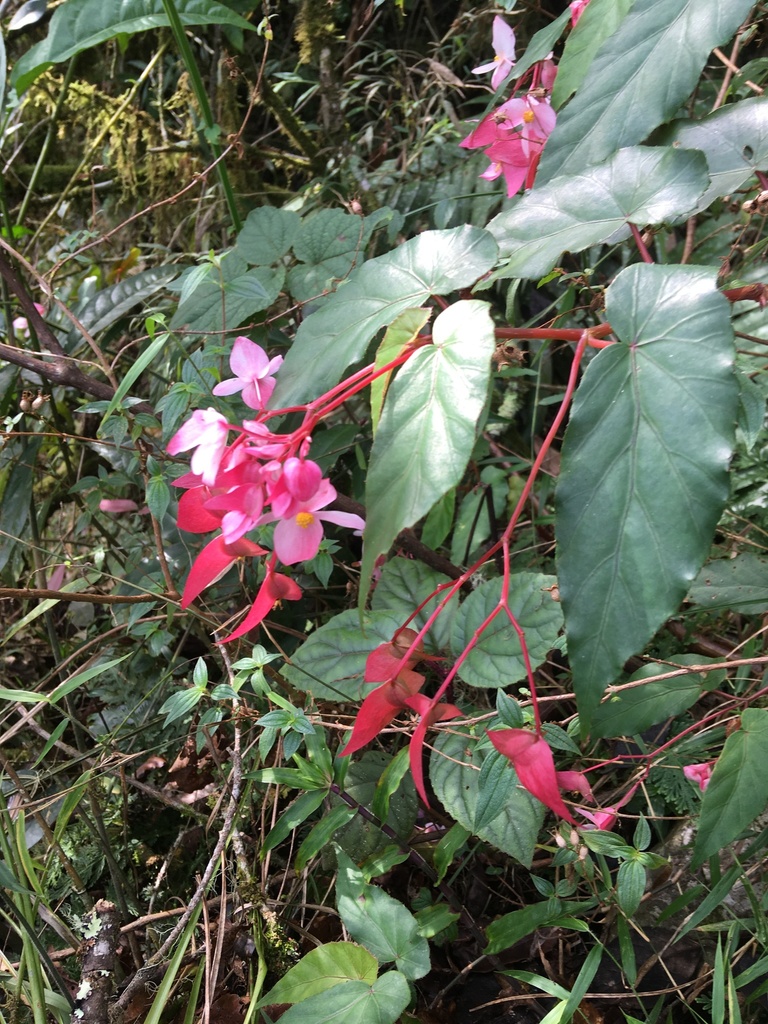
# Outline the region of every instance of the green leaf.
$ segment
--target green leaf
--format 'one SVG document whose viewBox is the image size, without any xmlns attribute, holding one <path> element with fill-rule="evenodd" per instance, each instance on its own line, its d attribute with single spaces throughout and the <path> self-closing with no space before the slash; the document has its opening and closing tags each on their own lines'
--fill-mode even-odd
<svg viewBox="0 0 768 1024">
<path fill-rule="evenodd" d="M 748 552 L 739 554 L 735 559 L 716 559 L 704 566 L 691 587 L 689 594 L 689 600 L 709 610 L 731 609 L 751 614 L 761 614 L 768 611 L 768 561 Z"/>
<path fill-rule="evenodd" d="M 349 765 L 344 784 L 344 791 L 358 803 L 367 808 L 373 804 L 379 781 L 384 777 L 393 758 L 381 751 L 365 751 L 360 758 Z M 357 814 L 336 834 L 335 841 L 352 859 L 359 863 L 392 841 L 391 836 L 387 837 L 376 824 L 368 821 L 361 814 Z M 395 775 L 395 790 L 388 800 L 384 821 L 402 841 L 407 841 L 413 831 L 418 811 L 418 801 L 411 777 L 403 772 Z M 405 757 L 399 762 L 404 768 L 407 763 L 407 750 L 403 750 Z M 340 798 L 334 797 L 332 801 L 333 806 L 340 802 Z"/>
<path fill-rule="evenodd" d="M 629 224 L 657 223 L 682 217 L 694 209 L 698 199 L 709 185 L 706 160 L 697 150 L 634 147 L 620 150 L 604 163 L 583 169 L 579 167 L 525 194 L 512 208 L 501 213 L 489 223 L 488 228 L 499 244 L 500 255 L 507 258 L 487 281 L 508 277 L 540 278 L 551 270 L 564 250 L 575 252 L 604 241 Z"/>
<path fill-rule="evenodd" d="M 645 889 L 647 879 L 645 867 L 636 859 L 631 858 L 622 862 L 618 869 L 616 895 L 621 910 L 629 917 L 634 916 L 641 902 Z"/>
<path fill-rule="evenodd" d="M 622 690 L 600 705 L 593 712 L 590 730 L 592 736 L 597 738 L 639 735 L 655 724 L 680 714 L 698 700 L 704 688 L 704 678 L 700 673 L 687 676 L 650 682 L 644 686 Z M 629 682 L 669 672 L 671 665 L 654 664 L 644 666 L 630 677 Z M 693 655 L 692 660 L 701 664 L 701 659 Z"/>
<path fill-rule="evenodd" d="M 244 225 L 237 238 L 236 249 L 238 255 L 249 263 L 264 266 L 275 263 L 288 253 L 300 230 L 301 222 L 299 215 L 294 211 L 264 206 L 254 209 L 249 213 Z"/>
<path fill-rule="evenodd" d="M 613 34 L 624 19 L 634 0 L 592 0 L 583 12 L 576 26 L 568 36 L 558 67 L 551 99 L 553 107 L 557 110 L 565 103 L 581 84 L 594 58 L 603 42 Z"/>
<path fill-rule="evenodd" d="M 676 114 L 698 83 L 699 76 L 713 48 L 725 43 L 737 30 L 753 6 L 753 0 L 636 0 L 616 32 L 600 47 L 576 96 L 559 114 L 557 123 L 544 149 L 537 177 L 538 186 L 571 169 L 601 162 L 617 150 L 641 142 L 656 127 Z M 662 83 L 659 77 L 660 69 L 664 69 Z"/>
<path fill-rule="evenodd" d="M 377 371 L 393 361 L 408 345 L 411 345 L 431 316 L 432 310 L 428 308 L 404 309 L 387 328 L 383 339 L 376 352 L 374 363 Z M 394 372 L 391 370 L 379 377 L 371 383 L 371 418 L 374 435 L 378 425 L 386 392 Z"/>
<path fill-rule="evenodd" d="M 0 571 L 4 568 L 14 551 L 16 544 L 24 540 L 23 533 L 29 517 L 32 498 L 32 489 L 37 459 L 42 443 L 42 437 L 36 437 L 29 439 L 20 439 L 18 444 L 8 444 L 4 453 L 12 458 L 10 468 L 4 467 L 0 475 L 0 489 L 2 489 L 2 499 L 0 503 L 0 537 L 4 538 L 0 546 Z"/>
<path fill-rule="evenodd" d="M 366 485 L 366 522 L 359 593 L 360 607 L 364 607 L 376 558 L 387 551 L 397 534 L 426 514 L 444 494 L 461 480 L 474 446 L 478 424 L 486 405 L 495 339 L 487 303 L 476 300 L 461 300 L 440 313 L 433 326 L 433 344 L 418 350 L 400 371 L 390 387 L 371 453 Z"/>
<path fill-rule="evenodd" d="M 296 301 L 304 302 L 322 294 L 333 287 L 334 282 L 346 278 L 355 265 L 361 258 L 370 233 L 370 228 L 364 220 L 337 208 L 321 210 L 305 218 L 301 224 L 301 230 L 293 247 L 294 254 L 301 263 L 289 270 L 286 287 Z"/>
<path fill-rule="evenodd" d="M 641 264 L 624 269 L 607 291 L 607 315 L 621 342 L 602 350 L 587 368 L 575 398 L 564 443 L 557 495 L 558 579 L 581 722 L 586 729 L 606 685 L 616 678 L 627 658 L 640 650 L 669 615 L 674 614 L 708 553 L 714 531 L 728 494 L 728 465 L 733 448 L 738 389 L 733 372 L 733 338 L 727 301 L 715 288 L 714 271 L 692 267 L 666 267 Z"/>
<path fill-rule="evenodd" d="M 12 84 L 20 96 L 35 79 L 54 63 L 59 63 L 80 52 L 121 34 L 132 34 L 170 25 L 162 0 L 69 0 L 56 8 L 50 22 L 48 36 L 30 49 L 17 61 L 12 73 Z M 252 30 L 256 27 L 227 7 L 213 0 L 177 0 L 178 12 L 183 25 L 227 25 Z"/>
<path fill-rule="evenodd" d="M 78 319 L 92 336 L 97 336 L 123 317 L 134 307 L 154 295 L 173 281 L 178 275 L 178 268 L 165 266 L 142 271 L 96 293 L 77 313 Z M 67 351 L 71 351 L 73 346 L 82 341 L 82 335 L 78 328 L 72 327 L 68 334 Z"/>
<path fill-rule="evenodd" d="M 177 691 L 170 696 L 159 709 L 159 714 L 166 714 L 165 723 L 166 728 L 172 722 L 185 717 L 193 710 L 204 696 L 204 691 L 195 687 Z"/>
<path fill-rule="evenodd" d="M 524 632 L 531 664 L 534 668 L 543 662 L 554 644 L 563 625 L 563 617 L 560 603 L 552 597 L 552 590 L 557 578 L 537 573 L 518 573 L 510 576 L 508 592 L 508 607 Z M 526 670 L 519 638 L 504 610 L 500 610 L 494 619 L 483 631 L 478 641 L 460 667 L 459 674 L 470 685 L 482 687 L 505 687 L 526 677 Z M 453 654 L 459 657 L 475 633 L 500 601 L 504 582 L 500 577 L 481 585 L 463 602 L 455 619 L 451 642 Z"/>
<path fill-rule="evenodd" d="M 418 561 L 395 556 L 385 564 L 373 595 L 371 604 L 374 610 L 388 611 L 404 620 L 439 586 L 451 583 L 449 578 Z M 448 603 L 426 635 L 426 647 L 437 651 L 449 649 L 452 622 L 458 609 L 458 595 Z M 441 594 L 427 602 L 411 624 L 412 628 L 419 630 L 445 594 Z"/>
<path fill-rule="evenodd" d="M 715 198 L 735 192 L 768 162 L 768 97 L 755 97 L 724 106 L 699 120 L 684 119 L 672 122 L 656 140 L 660 143 L 686 149 L 699 149 L 704 153 L 708 166 L 711 185 L 697 202 L 695 212 L 705 210 Z"/>
<path fill-rule="evenodd" d="M 135 361 L 131 363 L 108 405 L 104 413 L 100 427 L 100 433 L 104 435 L 107 422 L 114 411 L 119 408 L 122 402 L 128 395 L 133 385 L 144 371 L 153 361 L 167 343 L 168 334 L 160 334 L 148 345 Z"/>
<path fill-rule="evenodd" d="M 164 517 L 171 499 L 171 495 L 170 490 L 164 478 L 160 475 L 154 475 L 147 480 L 146 493 L 146 501 L 152 515 L 159 521 Z"/>
<path fill-rule="evenodd" d="M 437 884 L 442 882 L 458 851 L 462 849 L 471 835 L 471 831 L 456 822 L 445 834 L 439 842 L 434 852 L 434 864 L 437 874 Z"/>
<path fill-rule="evenodd" d="M 555 45 L 570 19 L 570 10 L 566 9 L 550 24 L 536 32 L 532 37 L 519 61 L 515 65 L 512 73 L 507 81 L 514 81 L 521 77 L 534 64 L 545 59 L 550 55 Z"/>
<path fill-rule="evenodd" d="M 430 961 L 428 942 L 419 934 L 416 920 L 404 905 L 377 887 L 366 883 L 363 874 L 341 850 L 337 850 L 339 867 L 337 881 L 337 906 L 344 925 L 354 939 L 364 945 L 380 963 L 394 962 L 403 975 L 411 981 L 429 973 Z"/>
<path fill-rule="evenodd" d="M 509 778 L 508 774 L 509 760 L 494 749 L 485 758 L 482 764 L 478 781 L 478 797 L 474 817 L 474 826 L 475 830 L 481 829 L 494 821 L 505 807 L 508 798 Z"/>
<path fill-rule="evenodd" d="M 258 1003 L 258 1007 L 279 1003 L 299 1003 L 306 999 L 319 994 L 345 981 L 360 981 L 372 985 L 376 978 L 378 970 L 377 960 L 365 949 L 350 942 L 329 942 L 311 950 L 301 958 Z"/>
<path fill-rule="evenodd" d="M 765 769 L 768 758 L 768 710 L 754 708 L 743 711 L 740 728 L 728 737 L 703 796 L 700 823 L 694 847 L 692 866 L 694 870 L 709 857 L 730 843 L 762 813 L 768 800 L 768 773 Z"/>
<path fill-rule="evenodd" d="M 410 989 L 404 976 L 397 971 L 390 971 L 378 978 L 371 984 L 361 981 L 349 981 L 307 999 L 293 1006 L 279 1018 L 283 1024 L 395 1024 L 411 999 Z"/>
<path fill-rule="evenodd" d="M 245 262 L 235 250 L 230 250 L 215 264 L 207 263 L 184 275 L 179 306 L 170 324 L 174 330 L 185 326 L 188 332 L 202 334 L 234 329 L 250 319 L 252 315 L 267 308 L 274 302 L 282 287 L 285 274 L 284 268 L 256 267 L 248 270 Z"/>
<path fill-rule="evenodd" d="M 291 832 L 301 824 L 320 807 L 326 798 L 327 792 L 323 789 L 304 793 L 292 802 L 268 834 L 261 847 L 262 856 L 285 840 Z"/>
<path fill-rule="evenodd" d="M 333 810 L 326 813 L 320 821 L 314 825 L 309 834 L 302 843 L 294 858 L 295 871 L 301 872 L 308 863 L 324 849 L 328 846 L 337 831 L 351 821 L 356 815 L 356 810 L 345 803 L 337 805 Z"/>
<path fill-rule="evenodd" d="M 374 687 L 366 686 L 363 680 L 366 659 L 372 650 L 381 644 L 390 642 L 394 633 L 402 624 L 402 617 L 390 611 L 374 611 L 363 616 L 362 629 L 359 614 L 354 610 L 348 610 L 337 615 L 313 633 L 291 657 L 291 664 L 282 669 L 282 675 L 296 688 L 323 700 L 357 702 Z"/>
<path fill-rule="evenodd" d="M 764 426 L 766 410 L 766 399 L 761 388 L 744 372 L 737 370 L 737 378 L 739 385 L 739 398 L 738 425 L 748 452 L 753 448 Z"/>
<path fill-rule="evenodd" d="M 347 368 L 364 356 L 369 343 L 377 331 L 391 323 L 404 309 L 420 307 L 434 294 L 442 295 L 471 285 L 494 265 L 497 253 L 494 239 L 483 229 L 466 226 L 443 231 L 426 231 L 387 254 L 365 262 L 317 311 L 304 319 L 285 358 L 270 405 L 274 408 L 296 405 L 316 397 L 339 382 Z M 312 366 L 313 373 L 307 374 L 308 364 Z"/>
<path fill-rule="evenodd" d="M 506 797 L 501 811 L 494 820 L 477 828 L 476 819 L 478 808 L 481 771 L 484 759 L 490 755 L 492 749 L 488 743 L 481 748 L 469 731 L 454 726 L 450 732 L 442 733 L 436 738 L 430 760 L 430 778 L 436 794 L 448 813 L 465 829 L 513 857 L 525 866 L 530 867 L 539 831 L 544 818 L 544 806 L 519 785 L 516 774 L 510 764 L 497 784 L 500 796 L 502 787 L 506 787 Z"/>
<path fill-rule="evenodd" d="M 551 898 L 545 902 L 530 904 L 523 909 L 507 913 L 491 923 L 486 929 L 488 944 L 483 952 L 489 956 L 509 948 L 538 929 L 559 918 L 562 913 L 562 905 L 559 899 Z"/>
</svg>

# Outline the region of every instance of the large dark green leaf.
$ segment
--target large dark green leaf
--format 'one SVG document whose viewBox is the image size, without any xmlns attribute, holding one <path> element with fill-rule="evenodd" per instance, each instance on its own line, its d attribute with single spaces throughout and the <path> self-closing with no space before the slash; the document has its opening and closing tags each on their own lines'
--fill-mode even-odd
<svg viewBox="0 0 768 1024">
<path fill-rule="evenodd" d="M 12 73 L 12 84 L 20 95 L 31 83 L 50 66 L 118 35 L 127 35 L 169 25 L 162 0 L 68 0 L 56 8 L 50 23 L 48 36 L 25 53 L 17 62 Z M 253 30 L 254 26 L 226 6 L 213 0 L 177 0 L 178 13 L 184 25 L 226 25 Z"/>
<path fill-rule="evenodd" d="M 575 252 L 606 240 L 630 223 L 643 224 L 681 218 L 695 208 L 697 200 L 709 185 L 706 160 L 698 150 L 632 147 L 618 151 L 605 163 L 556 178 L 524 195 L 513 207 L 494 218 L 487 227 L 498 241 L 501 256 L 507 258 L 491 279 L 510 277 L 538 278 L 550 271 L 564 250 Z"/>
<path fill-rule="evenodd" d="M 472 451 L 481 414 L 486 404 L 495 339 L 487 304 L 478 300 L 461 300 L 440 313 L 433 327 L 433 344 L 419 349 L 401 370 L 389 388 L 372 451 L 366 485 L 367 516 L 359 598 L 364 605 L 376 557 L 386 552 L 399 532 L 427 514 L 435 503 L 462 478 Z"/>
<path fill-rule="evenodd" d="M 542 663 L 555 642 L 564 621 L 560 605 L 553 597 L 552 590 L 556 581 L 555 577 L 534 573 L 519 573 L 511 576 L 508 591 L 508 603 L 510 610 L 525 633 L 527 649 L 533 668 Z M 526 677 L 526 669 L 519 638 L 503 609 L 484 630 L 460 668 L 460 676 L 470 685 L 480 687 L 505 687 Z M 453 653 L 458 658 L 475 633 L 500 601 L 503 582 L 500 577 L 481 585 L 463 602 L 455 620 L 451 642 Z"/>
<path fill-rule="evenodd" d="M 624 19 L 634 0 L 591 0 L 579 19 L 578 23 L 568 36 L 562 55 L 558 63 L 557 74 L 552 92 L 552 104 L 556 110 L 562 106 L 577 89 L 588 72 L 591 63 L 604 41 L 612 35 Z"/>
<path fill-rule="evenodd" d="M 377 610 L 365 615 L 361 624 L 357 611 L 349 610 L 337 615 L 309 636 L 303 645 L 292 655 L 290 664 L 283 668 L 282 673 L 292 685 L 303 692 L 309 692 L 319 699 L 357 702 L 372 688 L 364 684 L 363 678 L 367 656 L 378 645 L 391 641 L 394 632 L 402 625 L 403 617 L 399 612 L 388 610 Z"/>
<path fill-rule="evenodd" d="M 545 807 L 520 786 L 515 770 L 509 763 L 501 766 L 503 770 L 483 778 L 486 785 L 492 785 L 494 791 L 480 802 L 481 771 L 486 759 L 496 752 L 488 743 L 480 746 L 468 730 L 453 727 L 450 732 L 441 733 L 435 741 L 429 767 L 430 779 L 436 794 L 448 813 L 466 829 L 513 857 L 524 865 L 530 866 L 539 832 L 544 819 Z M 502 809 L 491 821 L 487 815 L 492 812 L 491 804 Z"/>
<path fill-rule="evenodd" d="M 734 441 L 738 388 L 733 370 L 734 348 L 727 300 L 716 290 L 714 271 L 702 268 L 641 265 L 621 271 L 607 293 L 607 315 L 621 342 L 602 351 L 589 366 L 576 395 L 563 448 L 562 468 L 557 493 L 558 576 L 579 708 L 585 726 L 606 685 L 615 679 L 627 658 L 642 648 L 668 616 L 676 611 L 708 553 L 714 530 L 728 494 L 728 466 Z"/>
<path fill-rule="evenodd" d="M 465 226 L 443 231 L 426 231 L 386 255 L 367 261 L 318 310 L 303 321 L 285 358 L 270 405 L 274 408 L 294 405 L 315 398 L 338 383 L 349 366 L 363 357 L 370 341 L 379 330 L 390 323 L 405 309 L 419 307 L 434 294 L 447 294 L 457 289 L 470 286 L 493 266 L 498 252 L 493 238 L 483 229 Z"/>
<path fill-rule="evenodd" d="M 450 583 L 449 578 L 418 561 L 395 556 L 385 564 L 373 594 L 371 606 L 373 610 L 385 610 L 401 616 L 404 622 L 413 612 L 438 586 Z M 458 606 L 458 597 L 454 597 L 444 609 L 427 634 L 426 645 L 428 650 L 447 650 L 450 643 L 451 628 Z M 443 595 L 438 595 L 424 606 L 411 624 L 414 629 L 421 629 Z"/>
<path fill-rule="evenodd" d="M 684 120 L 672 122 L 658 141 L 681 148 L 702 150 L 707 160 L 711 185 L 697 203 L 696 211 L 705 210 L 714 198 L 731 193 L 738 189 L 768 162 L 768 97 L 755 97 L 723 107 L 698 121 Z"/>
<path fill-rule="evenodd" d="M 558 122 L 544 149 L 536 183 L 541 184 L 560 174 L 602 161 L 618 149 L 641 142 L 657 126 L 674 116 L 697 84 L 701 70 L 713 48 L 725 42 L 735 33 L 753 5 L 753 0 L 637 0 L 617 30 L 600 48 L 576 96 L 558 115 Z"/>
<path fill-rule="evenodd" d="M 741 728 L 728 737 L 703 797 L 700 823 L 691 867 L 696 868 L 710 856 L 730 843 L 762 813 L 768 800 L 768 709 L 746 709 L 742 715 Z"/>
</svg>

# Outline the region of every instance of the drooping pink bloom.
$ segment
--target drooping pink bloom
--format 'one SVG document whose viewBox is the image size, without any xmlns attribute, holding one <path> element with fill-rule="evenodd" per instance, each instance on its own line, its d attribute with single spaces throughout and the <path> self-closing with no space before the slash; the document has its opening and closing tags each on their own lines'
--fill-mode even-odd
<svg viewBox="0 0 768 1024">
<path fill-rule="evenodd" d="M 485 154 L 491 162 L 489 167 L 479 176 L 487 180 L 492 181 L 503 175 L 506 185 L 508 198 L 514 196 L 525 182 L 528 176 L 531 161 L 529 156 L 524 149 L 521 137 L 517 135 L 508 140 L 489 147 Z"/>
<path fill-rule="evenodd" d="M 195 559 L 186 582 L 180 606 L 186 608 L 206 588 L 219 580 L 235 562 L 244 557 L 254 557 L 266 554 L 266 550 L 253 542 L 243 538 L 232 544 L 227 544 L 222 535 L 207 544 Z"/>
<path fill-rule="evenodd" d="M 493 24 L 492 36 L 495 55 L 493 60 L 473 69 L 473 74 L 478 74 L 493 70 L 491 82 L 492 87 L 495 91 L 506 79 L 510 74 L 516 61 L 515 50 L 515 33 L 500 16 L 495 16 Z"/>
<path fill-rule="evenodd" d="M 297 600 L 301 598 L 302 594 L 300 587 L 288 577 L 273 570 L 273 560 L 267 566 L 267 573 L 255 601 L 246 617 L 234 632 L 219 642 L 227 643 L 246 634 L 258 625 L 275 606 L 284 600 Z"/>
<path fill-rule="evenodd" d="M 282 365 L 283 357 L 277 356 L 270 360 L 267 354 L 260 345 L 243 336 L 238 336 L 235 340 L 230 359 L 230 366 L 236 378 L 224 380 L 213 388 L 213 394 L 218 396 L 229 395 L 242 391 L 243 400 L 251 409 L 264 410 L 276 385 L 274 375 Z"/>
<path fill-rule="evenodd" d="M 287 566 L 311 559 L 316 555 L 323 537 L 323 522 L 329 522 L 361 531 L 365 525 L 363 518 L 354 514 L 334 511 L 326 512 L 318 512 L 336 498 L 336 491 L 328 480 L 323 480 L 312 498 L 305 502 L 295 502 L 284 519 L 271 512 L 261 517 L 259 525 L 278 520 L 273 539 L 274 549 L 280 561 Z"/>
<path fill-rule="evenodd" d="M 138 511 L 139 507 L 135 501 L 128 499 L 102 499 L 99 504 L 99 509 L 103 512 L 115 514 L 121 514 L 134 511 Z"/>
<path fill-rule="evenodd" d="M 26 317 L 21 316 L 15 318 L 12 322 L 14 333 L 21 337 L 30 338 L 30 331 L 28 321 Z M 46 307 L 40 303 L 34 302 L 33 304 L 38 313 L 43 317 L 46 312 Z"/>
<path fill-rule="evenodd" d="M 637 781 L 616 804 L 602 809 L 591 810 L 581 807 L 575 809 L 592 824 L 588 825 L 581 824 L 579 827 L 586 830 L 593 828 L 600 830 L 611 830 L 618 819 L 618 810 L 632 798 L 639 785 Z"/>
<path fill-rule="evenodd" d="M 431 699 L 420 693 L 412 696 L 405 701 L 406 705 L 418 713 L 421 717 L 413 733 L 409 746 L 409 761 L 412 777 L 416 791 L 427 807 L 429 803 L 425 784 L 423 768 L 423 749 L 427 731 L 429 727 L 437 722 L 461 716 L 461 710 L 454 705 L 440 702 L 436 703 Z"/>
<path fill-rule="evenodd" d="M 581 16 L 584 10 L 589 5 L 589 0 L 573 0 L 569 5 L 571 13 L 571 26 L 575 27 Z"/>
<path fill-rule="evenodd" d="M 192 448 L 196 449 L 192 456 L 190 465 L 193 473 L 199 475 L 203 483 L 209 486 L 214 486 L 221 461 L 227 446 L 228 434 L 230 427 L 225 417 L 210 406 L 204 410 L 195 410 L 192 415 L 173 436 L 166 447 L 169 454 L 174 455 Z"/>
<path fill-rule="evenodd" d="M 542 802 L 556 814 L 572 824 L 577 824 L 560 797 L 556 770 L 551 749 L 542 736 L 524 729 L 506 729 L 502 730 L 489 730 L 487 734 L 495 748 L 512 762 L 521 785 L 532 795 Z"/>
<path fill-rule="evenodd" d="M 685 766 L 683 770 L 685 777 L 690 781 L 698 785 L 702 793 L 706 790 L 711 778 L 714 762 L 701 763 Z"/>
</svg>

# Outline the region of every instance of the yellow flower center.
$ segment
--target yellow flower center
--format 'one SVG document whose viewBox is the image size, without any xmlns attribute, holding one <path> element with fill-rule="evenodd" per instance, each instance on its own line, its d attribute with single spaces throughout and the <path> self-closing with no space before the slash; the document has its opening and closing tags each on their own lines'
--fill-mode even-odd
<svg viewBox="0 0 768 1024">
<path fill-rule="evenodd" d="M 315 518 L 311 512 L 299 512 L 296 516 L 296 522 L 299 527 L 305 529 L 313 524 Z"/>
<path fill-rule="evenodd" d="M 523 121 L 529 124 L 534 121 L 534 114 L 531 110 L 526 110 L 523 115 Z"/>
</svg>

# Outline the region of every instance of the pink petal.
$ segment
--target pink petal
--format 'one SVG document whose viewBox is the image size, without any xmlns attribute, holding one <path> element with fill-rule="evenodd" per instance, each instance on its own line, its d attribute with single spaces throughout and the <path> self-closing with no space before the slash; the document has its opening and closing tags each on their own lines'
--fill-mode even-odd
<svg viewBox="0 0 768 1024">
<path fill-rule="evenodd" d="M 290 565 L 311 559 L 316 555 L 323 537 L 323 525 L 315 515 L 309 525 L 299 525 L 295 516 L 289 519 L 283 519 L 278 522 L 274 534 L 274 549 L 280 561 L 285 565 Z M 299 513 L 299 515 L 307 515 L 312 513 Z"/>
<path fill-rule="evenodd" d="M 333 511 L 327 512 L 319 512 L 315 515 L 317 519 L 360 531 L 365 528 L 365 521 L 359 516 L 355 514 Z"/>
<path fill-rule="evenodd" d="M 267 574 L 254 603 L 245 619 L 235 631 L 218 643 L 227 643 L 246 634 L 260 623 L 278 602 L 282 600 L 298 600 L 301 596 L 301 591 L 297 584 L 288 577 L 272 571 L 268 568 Z"/>
<path fill-rule="evenodd" d="M 526 730 L 508 729 L 487 732 L 488 736 L 495 748 L 512 762 L 520 782 L 527 791 L 565 820 L 573 824 L 577 824 L 563 802 L 559 792 L 552 751 L 543 738 Z"/>
<path fill-rule="evenodd" d="M 193 533 L 203 533 L 218 529 L 221 521 L 220 517 L 209 511 L 203 504 L 211 498 L 210 489 L 204 486 L 191 488 L 183 493 L 179 500 L 178 518 L 177 523 L 179 529 Z"/>
<path fill-rule="evenodd" d="M 136 502 L 129 499 L 102 499 L 99 504 L 100 511 L 116 514 L 120 514 L 138 510 L 138 506 Z"/>
<path fill-rule="evenodd" d="M 265 351 L 260 345 L 243 336 L 237 336 L 230 357 L 230 366 L 233 373 L 243 380 L 250 380 L 260 377 L 267 368 L 269 360 Z"/>
<path fill-rule="evenodd" d="M 322 478 L 322 470 L 316 463 L 310 460 L 304 460 L 293 457 L 287 459 L 283 465 L 283 474 L 288 491 L 297 501 L 306 502 L 313 498 L 319 489 Z"/>
<path fill-rule="evenodd" d="M 241 540 L 235 544 L 229 546 L 220 535 L 207 544 L 196 558 L 186 582 L 180 607 L 185 608 L 206 588 L 221 578 L 239 557 L 253 557 L 267 552 L 251 541 Z"/>
<path fill-rule="evenodd" d="M 217 396 L 228 396 L 238 392 L 242 391 L 245 385 L 244 381 L 238 378 L 230 378 L 219 383 L 212 389 L 212 393 Z"/>
<path fill-rule="evenodd" d="M 515 61 L 515 51 L 516 39 L 514 31 L 498 14 L 494 19 L 492 31 L 492 37 L 494 50 L 497 56 L 502 56 L 512 63 Z"/>
</svg>

